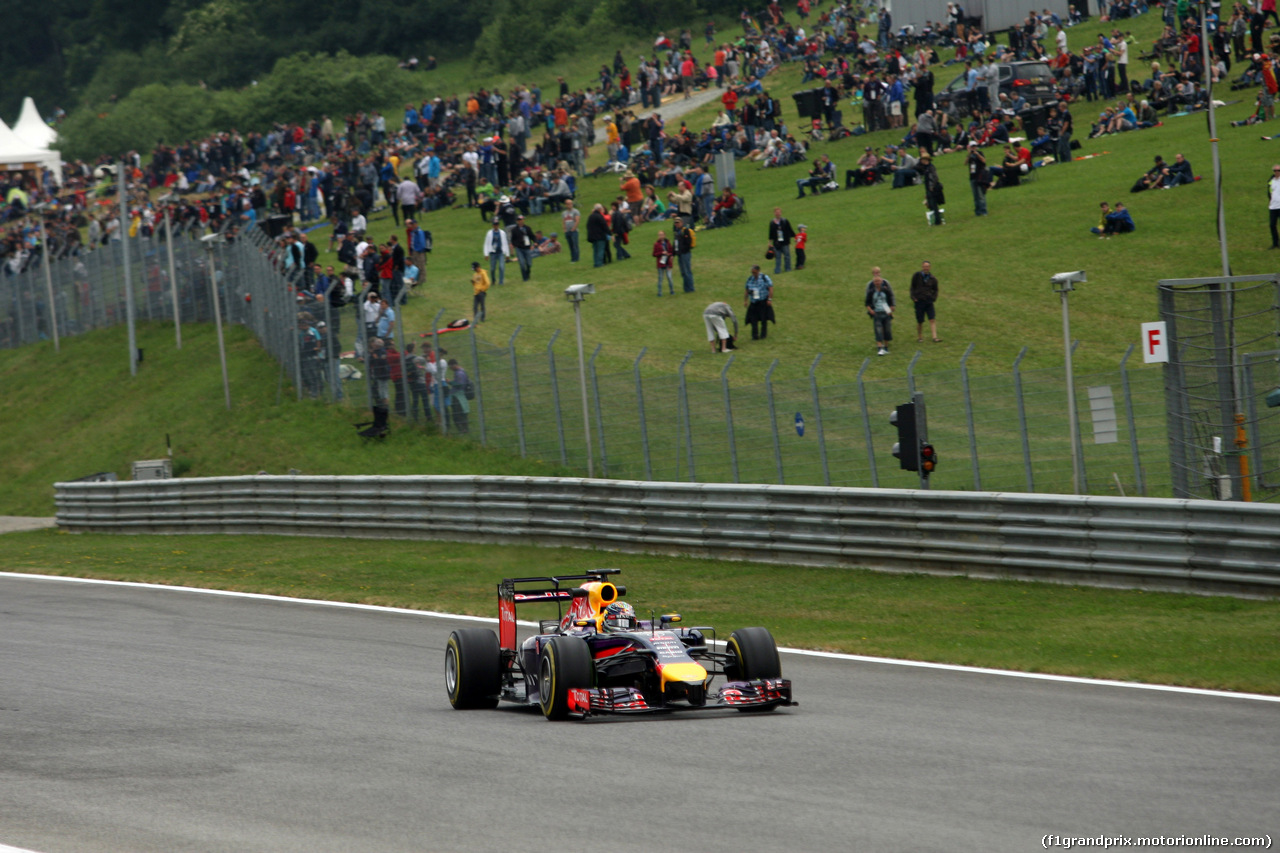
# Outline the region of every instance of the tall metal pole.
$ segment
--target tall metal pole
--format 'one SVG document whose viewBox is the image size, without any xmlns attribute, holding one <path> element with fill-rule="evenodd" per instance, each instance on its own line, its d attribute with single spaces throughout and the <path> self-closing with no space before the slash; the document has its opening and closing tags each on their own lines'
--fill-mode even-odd
<svg viewBox="0 0 1280 853">
<path fill-rule="evenodd" d="M 1072 468 L 1072 482 L 1073 494 L 1080 494 L 1081 476 L 1078 446 L 1078 427 L 1075 394 L 1069 314 L 1068 297 L 1071 288 L 1069 284 L 1063 286 L 1060 292 L 1062 308 L 1064 347 L 1069 427 L 1070 433 Z"/>
<path fill-rule="evenodd" d="M 58 321 L 49 258 L 49 249 L 46 224 L 43 209 L 38 214 L 40 223 L 42 263 L 46 281 L 47 300 L 49 307 L 49 313 L 55 352 L 60 352 L 60 345 L 58 327 Z"/>
<path fill-rule="evenodd" d="M 231 401 L 227 363 L 222 324 L 216 271 L 215 248 L 210 238 L 218 235 L 210 235 L 210 237 L 203 238 L 206 242 L 210 267 L 210 282 L 213 310 L 217 335 L 226 409 L 231 411 Z"/>
<path fill-rule="evenodd" d="M 585 445 L 587 456 L 588 478 L 594 478 L 594 471 L 586 380 L 582 325 L 580 309 L 581 299 L 575 299 L 574 304 L 581 393 Z"/>
<path fill-rule="evenodd" d="M 1204 81 L 1208 105 L 1208 123 L 1214 172 L 1214 184 L 1217 207 L 1217 224 L 1222 272 L 1222 276 L 1230 276 L 1230 271 L 1226 234 L 1225 213 L 1222 190 L 1221 165 L 1219 151 L 1219 141 L 1216 129 L 1216 117 L 1213 92 L 1207 24 L 1208 3 L 1201 3 L 1200 15 L 1202 59 L 1205 77 Z"/>
<path fill-rule="evenodd" d="M 173 318 L 175 326 L 176 348 L 181 349 L 182 343 L 179 303 L 179 294 L 174 253 L 171 214 L 170 206 L 165 205 L 164 213 L 168 264 L 173 307 Z"/>
<path fill-rule="evenodd" d="M 118 234 L 122 251 L 124 280 L 126 296 L 127 333 L 131 375 L 137 376 L 137 357 L 135 308 L 130 266 L 128 233 L 129 227 L 129 215 L 126 190 L 127 176 L 125 161 L 121 160 L 118 172 L 118 216 L 120 223 Z"/>
</svg>

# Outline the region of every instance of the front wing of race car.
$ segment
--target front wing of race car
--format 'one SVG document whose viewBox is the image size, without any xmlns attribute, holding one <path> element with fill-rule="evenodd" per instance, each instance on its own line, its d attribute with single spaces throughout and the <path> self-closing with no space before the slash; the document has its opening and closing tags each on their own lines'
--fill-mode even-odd
<svg viewBox="0 0 1280 853">
<path fill-rule="evenodd" d="M 569 717 L 581 719 L 594 715 L 609 714 L 630 714 L 732 708 L 743 709 L 761 709 L 799 704 L 792 700 L 791 680 L 779 678 L 727 682 L 714 696 L 708 696 L 705 704 L 697 705 L 681 703 L 651 703 L 639 689 L 627 687 L 573 689 L 568 692 Z"/>
</svg>

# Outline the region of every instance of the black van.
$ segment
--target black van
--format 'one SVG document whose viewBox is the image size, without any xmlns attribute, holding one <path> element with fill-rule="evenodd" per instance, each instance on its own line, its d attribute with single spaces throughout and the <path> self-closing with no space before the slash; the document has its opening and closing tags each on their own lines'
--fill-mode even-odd
<svg viewBox="0 0 1280 853">
<path fill-rule="evenodd" d="M 1056 102 L 1055 79 L 1050 66 L 1042 61 L 1020 61 L 1011 63 L 996 63 L 999 71 L 1000 92 L 1012 97 L 1015 90 L 1025 98 L 1030 107 Z M 965 73 L 963 72 L 935 95 L 935 107 L 955 117 L 968 113 L 970 109 L 965 92 Z M 994 110 L 999 105 L 992 105 Z"/>
</svg>

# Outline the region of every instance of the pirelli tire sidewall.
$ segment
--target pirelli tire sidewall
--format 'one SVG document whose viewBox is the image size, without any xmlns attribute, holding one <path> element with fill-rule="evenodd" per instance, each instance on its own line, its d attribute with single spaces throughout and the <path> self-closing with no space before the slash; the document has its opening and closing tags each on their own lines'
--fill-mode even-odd
<svg viewBox="0 0 1280 853">
<path fill-rule="evenodd" d="M 501 688 L 501 651 L 496 633 L 489 629 L 469 628 L 455 630 L 450 635 L 446 646 L 445 663 L 446 688 L 451 705 L 456 709 L 496 708 Z"/>
<path fill-rule="evenodd" d="M 749 627 L 737 630 L 731 634 L 727 643 L 727 649 L 730 660 L 726 667 L 726 676 L 731 680 L 742 680 L 773 679 L 781 677 L 781 665 L 776 643 L 770 632 L 762 627 Z"/>
<path fill-rule="evenodd" d="M 562 636 L 551 639 L 543 647 L 539 656 L 539 704 L 545 717 L 549 720 L 561 720 L 567 717 L 569 710 L 569 691 L 573 689 L 590 688 L 594 682 L 594 666 L 590 650 L 585 640 L 577 637 Z"/>
</svg>

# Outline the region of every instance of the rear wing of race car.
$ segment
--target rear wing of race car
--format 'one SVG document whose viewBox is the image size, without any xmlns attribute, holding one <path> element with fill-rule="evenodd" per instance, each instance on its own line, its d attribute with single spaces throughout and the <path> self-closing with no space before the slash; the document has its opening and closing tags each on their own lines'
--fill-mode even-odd
<svg viewBox="0 0 1280 853">
<path fill-rule="evenodd" d="M 516 647 L 516 613 L 518 605 L 542 602 L 557 602 L 559 612 L 563 614 L 563 604 L 586 593 L 578 584 L 562 587 L 563 582 L 578 581 L 605 581 L 608 576 L 620 573 L 621 569 L 611 568 L 594 570 L 585 574 L 503 579 L 498 585 L 499 613 L 499 638 L 501 648 L 514 651 Z M 625 586 L 615 585 L 619 596 L 625 594 Z M 525 588 L 530 584 L 538 584 L 541 588 Z"/>
</svg>

